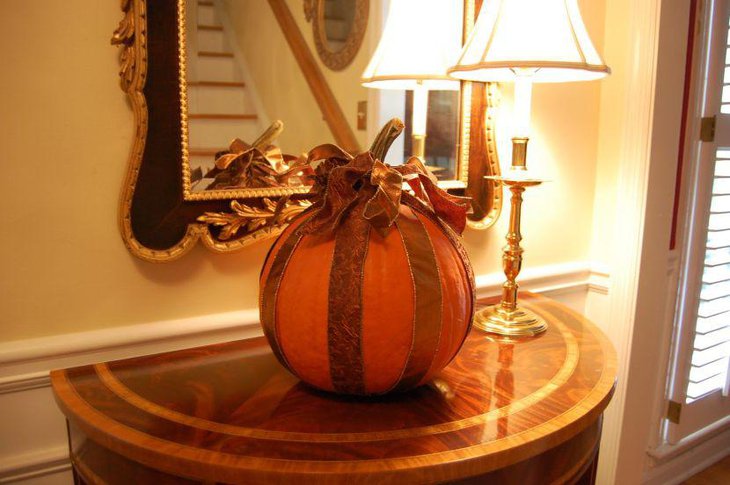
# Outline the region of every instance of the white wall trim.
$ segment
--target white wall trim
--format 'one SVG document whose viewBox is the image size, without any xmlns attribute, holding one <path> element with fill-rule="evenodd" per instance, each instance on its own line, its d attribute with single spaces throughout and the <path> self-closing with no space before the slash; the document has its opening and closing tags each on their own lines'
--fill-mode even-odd
<svg viewBox="0 0 730 485">
<path fill-rule="evenodd" d="M 176 350 L 187 346 L 249 338 L 262 335 L 257 308 L 245 310 L 140 324 L 0 343 L 0 393 L 15 389 L 23 390 L 23 386 L 43 386 L 43 373 L 53 369 L 145 354 L 154 346 L 154 352 Z M 608 292 L 609 275 L 601 270 L 593 270 L 590 262 L 569 262 L 567 263 L 527 268 L 519 276 L 520 289 L 546 294 L 569 291 L 596 291 L 604 294 Z M 505 278 L 501 272 L 476 276 L 478 296 L 498 295 Z"/>
<path fill-rule="evenodd" d="M 168 351 L 203 344 L 250 338 L 261 335 L 258 309 L 246 310 L 125 326 L 0 343 L 0 390 L 6 388 L 15 376 L 37 373 L 54 369 L 106 360 L 130 357 L 147 353 Z"/>
<path fill-rule="evenodd" d="M 0 343 L 0 406 L 5 414 L 18 417 L 0 423 L 0 436 L 12 436 L 26 429 L 29 416 L 22 410 L 30 399 L 37 403 L 39 392 L 46 392 L 41 412 L 60 420 L 60 414 L 50 396 L 49 370 L 191 347 L 213 343 L 256 337 L 262 335 L 257 308 L 246 310 L 112 328 Z M 590 262 L 570 262 L 540 267 L 526 268 L 520 276 L 519 281 L 522 289 L 544 294 L 581 308 L 588 293 L 592 291 L 601 294 L 608 292 L 609 274 L 595 268 Z M 53 482 L 62 483 L 67 480 L 69 464 L 61 430 L 54 438 L 41 437 L 39 449 L 14 450 L 11 456 L 0 454 L 0 483 L 14 482 L 54 474 Z M 480 297 L 500 294 L 505 275 L 501 273 L 477 275 L 477 293 Z"/>
<path fill-rule="evenodd" d="M 645 472 L 642 482 L 646 485 L 674 485 L 680 483 L 730 454 L 730 418 L 725 419 L 690 436 L 673 445 L 666 445 L 648 452 L 655 460 L 655 465 Z"/>
<path fill-rule="evenodd" d="M 558 264 L 524 268 L 517 279 L 521 290 L 530 291 L 537 293 L 550 293 L 563 290 L 589 290 L 592 285 L 596 291 L 608 293 L 609 275 L 602 269 L 595 269 L 595 265 L 589 262 L 581 262 L 577 261 Z M 477 296 L 495 295 L 500 293 L 505 279 L 504 274 L 500 272 L 481 275 L 476 276 Z"/>
<path fill-rule="evenodd" d="M 201 335 L 223 331 L 238 325 L 257 324 L 259 320 L 258 309 L 246 310 L 141 324 L 98 330 L 54 336 L 0 343 L 0 365 L 15 364 L 22 362 L 31 362 L 51 356 L 61 356 L 85 353 L 92 351 L 133 345 L 145 342 L 154 342 L 194 334 Z"/>
<path fill-rule="evenodd" d="M 618 382 L 613 399 L 606 411 L 597 476 L 597 482 L 601 484 L 626 483 L 637 483 L 640 478 L 641 470 L 636 473 L 636 467 L 625 459 L 626 454 L 636 455 L 633 442 L 627 445 L 628 433 L 624 433 L 624 427 L 634 411 L 627 408 L 629 382 L 640 348 L 636 341 L 637 310 L 642 303 L 638 300 L 641 278 L 647 274 L 643 259 L 652 156 L 652 142 L 655 131 L 655 110 L 656 78 L 659 50 L 659 30 L 662 1 L 648 0 L 641 2 L 622 2 L 618 8 L 625 9 L 632 50 L 631 59 L 622 75 L 626 88 L 621 100 L 611 100 L 612 103 L 621 103 L 620 111 L 622 131 L 619 141 L 618 177 L 615 189 L 617 194 L 615 218 L 612 225 L 615 229 L 611 254 L 612 288 L 609 300 L 607 330 L 616 348 L 619 364 L 617 376 Z"/>
<path fill-rule="evenodd" d="M 647 452 L 657 465 L 662 464 L 675 458 L 693 448 L 720 435 L 730 433 L 730 416 L 726 416 L 710 425 L 687 436 L 673 444 L 666 443 Z M 730 435 L 728 435 L 725 444 L 726 451 L 730 454 Z"/>
</svg>

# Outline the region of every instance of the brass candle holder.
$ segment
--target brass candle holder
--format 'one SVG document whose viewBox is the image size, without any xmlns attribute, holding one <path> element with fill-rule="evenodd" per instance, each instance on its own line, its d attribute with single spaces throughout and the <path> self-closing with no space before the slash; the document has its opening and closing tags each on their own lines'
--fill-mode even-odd
<svg viewBox="0 0 730 485">
<path fill-rule="evenodd" d="M 521 219 L 522 193 L 529 187 L 541 184 L 542 180 L 528 178 L 526 170 L 526 153 L 528 137 L 517 137 L 512 139 L 513 143 L 513 154 L 511 175 L 507 176 L 491 176 L 485 177 L 510 188 L 511 194 L 511 207 L 509 231 L 506 237 L 507 244 L 503 249 L 503 269 L 507 280 L 503 286 L 501 303 L 482 309 L 476 313 L 474 323 L 476 327 L 487 332 L 500 335 L 516 337 L 523 336 L 533 336 L 543 332 L 547 329 L 547 324 L 543 319 L 527 309 L 518 306 L 518 285 L 516 281 L 521 269 L 524 251 L 520 244 L 522 237 L 520 229 Z"/>
<path fill-rule="evenodd" d="M 411 137 L 412 146 L 411 155 L 419 158 L 425 162 L 425 150 L 426 136 L 424 133 L 423 135 L 413 134 Z"/>
</svg>

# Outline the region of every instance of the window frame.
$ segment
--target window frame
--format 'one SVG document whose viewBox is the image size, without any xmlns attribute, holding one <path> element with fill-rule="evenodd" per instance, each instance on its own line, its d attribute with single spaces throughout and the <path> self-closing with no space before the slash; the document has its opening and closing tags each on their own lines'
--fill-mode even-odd
<svg viewBox="0 0 730 485">
<path fill-rule="evenodd" d="M 721 388 L 690 402 L 686 402 L 690 373 L 705 256 L 705 251 L 718 141 L 704 142 L 700 139 L 702 117 L 717 116 L 718 134 L 721 130 L 730 134 L 730 115 L 722 115 L 720 111 L 730 8 L 730 0 L 699 0 L 697 4 L 696 25 L 693 42 L 693 61 L 688 101 L 684 151 L 682 155 L 684 177 L 680 185 L 679 221 L 677 238 L 679 271 L 676 299 L 673 346 L 668 376 L 667 399 L 682 405 L 678 423 L 663 419 L 662 436 L 665 443 L 674 444 L 727 416 L 730 400 L 722 395 Z M 730 135 L 725 144 L 730 148 Z M 713 56 L 718 49 L 722 54 Z"/>
</svg>

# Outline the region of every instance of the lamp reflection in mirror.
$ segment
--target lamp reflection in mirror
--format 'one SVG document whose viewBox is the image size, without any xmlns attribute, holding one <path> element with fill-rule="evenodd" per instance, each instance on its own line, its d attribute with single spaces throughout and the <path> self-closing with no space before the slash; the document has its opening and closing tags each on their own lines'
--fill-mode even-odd
<svg viewBox="0 0 730 485">
<path fill-rule="evenodd" d="M 611 73 L 593 45 L 582 20 L 576 0 L 491 0 L 485 3 L 475 25 L 455 65 L 449 68 L 448 73 L 456 79 L 489 82 L 514 82 L 515 88 L 512 166 L 504 176 L 491 178 L 509 187 L 512 194 L 509 231 L 503 253 L 503 268 L 508 281 L 504 282 L 501 303 L 479 311 L 475 317 L 475 326 L 491 333 L 506 336 L 525 336 L 536 335 L 548 329 L 545 321 L 530 311 L 519 307 L 517 299 L 518 286 L 516 279 L 521 269 L 522 259 L 520 224 L 522 194 L 527 187 L 539 185 L 542 181 L 531 176 L 527 168 L 527 145 L 529 138 L 531 93 L 533 82 L 561 82 L 595 80 Z"/>
<path fill-rule="evenodd" d="M 463 0 L 391 0 L 384 31 L 372 58 L 363 73 L 361 81 L 364 87 L 383 89 L 413 90 L 412 129 L 413 155 L 424 160 L 427 115 L 429 90 L 458 90 L 461 83 L 447 75 L 447 68 L 455 62 L 462 45 Z"/>
</svg>

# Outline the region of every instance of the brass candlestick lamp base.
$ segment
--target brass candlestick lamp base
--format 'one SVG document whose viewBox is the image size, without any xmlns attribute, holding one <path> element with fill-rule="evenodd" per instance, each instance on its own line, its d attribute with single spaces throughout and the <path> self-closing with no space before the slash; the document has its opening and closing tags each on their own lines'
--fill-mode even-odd
<svg viewBox="0 0 730 485">
<path fill-rule="evenodd" d="M 523 249 L 520 245 L 522 238 L 520 230 L 522 194 L 527 187 L 539 185 L 543 181 L 519 176 L 526 173 L 524 162 L 527 138 L 514 138 L 513 143 L 514 149 L 512 176 L 504 177 L 485 177 L 506 185 L 512 193 L 511 200 L 510 227 L 506 238 L 508 243 L 503 249 L 503 269 L 507 279 L 503 286 L 501 303 L 482 309 L 476 313 L 474 323 L 475 327 L 487 332 L 504 336 L 516 337 L 523 336 L 533 336 L 543 332 L 548 328 L 544 320 L 529 310 L 519 307 L 517 303 L 518 286 L 516 279 L 521 269 Z"/>
<path fill-rule="evenodd" d="M 412 155 L 421 159 L 425 164 L 425 147 L 426 135 L 418 135 L 414 134 L 411 136 L 412 148 Z"/>
<path fill-rule="evenodd" d="M 503 302 L 499 304 L 491 306 L 477 312 L 474 322 L 475 327 L 486 332 L 498 335 L 511 337 L 534 336 L 539 334 L 547 330 L 547 325 L 543 319 L 529 310 L 516 306 L 514 310 L 510 310 L 504 307 Z"/>
</svg>

